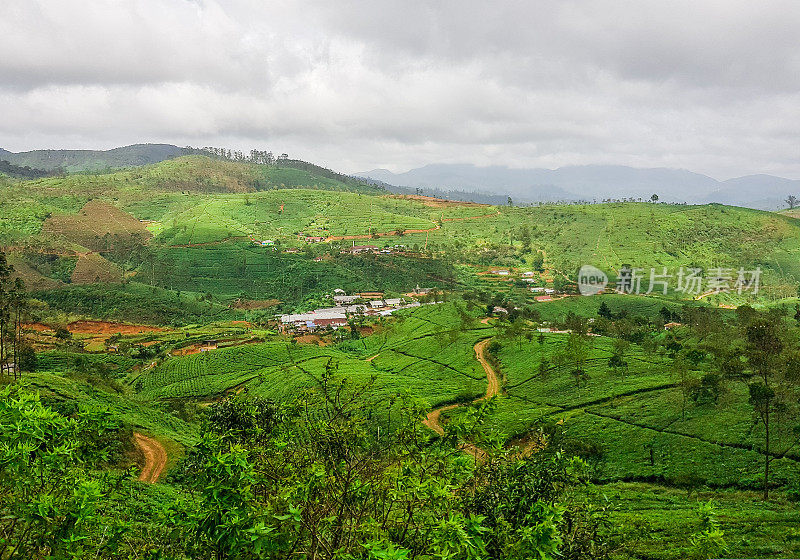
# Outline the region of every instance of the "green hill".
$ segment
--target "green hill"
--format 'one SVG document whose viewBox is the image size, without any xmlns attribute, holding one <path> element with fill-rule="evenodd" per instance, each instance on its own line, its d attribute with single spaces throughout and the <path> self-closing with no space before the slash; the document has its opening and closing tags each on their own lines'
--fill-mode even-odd
<svg viewBox="0 0 800 560">
<path fill-rule="evenodd" d="M 140 166 L 155 163 L 184 155 L 188 150 L 173 145 L 163 144 L 137 144 L 108 150 L 37 150 L 15 153 L 0 149 L 0 160 L 5 160 L 17 166 L 25 166 L 35 169 L 47 171 L 83 172 L 119 168 Z"/>
<path fill-rule="evenodd" d="M 789 215 L 718 205 L 695 206 L 641 203 L 523 207 L 491 206 L 398 195 L 311 164 L 286 159 L 267 165 L 190 154 L 150 165 L 105 173 L 56 176 L 27 181 L 8 180 L 3 187 L 0 241 L 26 263 L 28 272 L 68 284 L 78 256 L 96 250 L 124 271 L 123 277 L 169 290 L 208 293 L 226 303 L 238 298 L 284 301 L 286 309 L 313 303 L 331 289 L 406 292 L 418 284 L 460 290 L 501 293 L 523 306 L 531 297 L 518 273 L 539 270 L 539 284 L 573 278 L 581 264 L 594 264 L 613 277 L 625 263 L 642 269 L 646 277 L 651 268 L 668 268 L 673 277 L 680 267 L 763 269 L 762 289 L 757 298 L 727 294 L 708 296 L 713 304 L 735 305 L 747 301 L 774 301 L 796 296 L 800 267 L 800 220 Z M 395 248 L 392 255 L 344 255 L 353 244 Z M 494 267 L 513 271 L 505 278 L 486 273 Z M 133 251 L 130 242 L 146 242 L 145 249 Z M 254 245 L 264 239 L 275 243 L 269 248 Z M 89 271 L 80 278 L 109 277 Z M 686 296 L 670 293 L 667 297 L 672 301 Z M 306 238 L 322 238 L 324 242 L 311 244 Z M 47 263 L 38 254 L 52 255 Z"/>
</svg>

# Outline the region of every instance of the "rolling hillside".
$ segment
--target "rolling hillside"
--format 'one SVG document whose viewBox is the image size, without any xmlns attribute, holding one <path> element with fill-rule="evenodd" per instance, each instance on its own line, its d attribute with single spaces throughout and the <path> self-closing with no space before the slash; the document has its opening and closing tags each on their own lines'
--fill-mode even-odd
<svg viewBox="0 0 800 560">
<path fill-rule="evenodd" d="M 624 263 L 644 269 L 668 267 L 673 274 L 681 267 L 763 268 L 762 289 L 758 299 L 767 301 L 796 296 L 800 271 L 800 221 L 787 215 L 719 205 L 683 205 L 632 203 L 527 207 L 492 206 L 398 195 L 306 163 L 289 160 L 277 165 L 261 165 L 193 155 L 141 167 L 100 174 L 74 174 L 13 183 L 5 187 L 0 220 L 0 240 L 40 285 L 70 289 L 70 283 L 92 284 L 96 279 L 115 282 L 131 280 L 168 290 L 209 294 L 225 303 L 238 299 L 282 301 L 285 309 L 311 304 L 334 287 L 357 291 L 407 292 L 418 284 L 453 289 L 501 290 L 522 300 L 530 294 L 510 277 L 505 281 L 485 276 L 486 268 L 502 267 L 518 271 L 542 268 L 544 281 L 573 276 L 581 264 L 594 264 L 613 277 Z M 344 255 L 351 245 L 370 245 L 391 250 L 392 255 Z M 104 314 L 101 296 L 87 301 L 84 291 L 78 308 Z M 732 304 L 748 299 L 715 295 L 710 302 Z M 274 243 L 269 247 L 255 246 L 265 239 Z M 49 301 L 69 301 L 48 296 Z"/>
<path fill-rule="evenodd" d="M 176 146 L 165 144 L 137 144 L 108 150 L 37 150 L 15 153 L 0 149 L 0 160 L 5 160 L 17 166 L 25 166 L 46 171 L 62 170 L 68 172 L 75 172 L 98 171 L 106 169 L 133 167 L 156 163 L 184 155 L 188 150 Z"/>
</svg>

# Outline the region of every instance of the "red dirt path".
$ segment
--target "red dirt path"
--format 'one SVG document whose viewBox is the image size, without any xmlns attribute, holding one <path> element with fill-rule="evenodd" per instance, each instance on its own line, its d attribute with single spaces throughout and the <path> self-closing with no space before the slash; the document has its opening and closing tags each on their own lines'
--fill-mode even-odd
<svg viewBox="0 0 800 560">
<path fill-rule="evenodd" d="M 166 451 L 162 444 L 156 440 L 137 432 L 134 435 L 135 444 L 142 452 L 144 456 L 145 462 L 139 477 L 140 481 L 151 483 L 156 483 L 166 467 L 167 457 Z"/>
</svg>

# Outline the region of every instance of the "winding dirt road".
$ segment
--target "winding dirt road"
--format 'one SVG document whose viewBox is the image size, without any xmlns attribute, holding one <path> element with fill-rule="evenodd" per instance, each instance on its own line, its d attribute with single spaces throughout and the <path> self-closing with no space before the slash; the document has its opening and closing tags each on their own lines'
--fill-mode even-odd
<svg viewBox="0 0 800 560">
<path fill-rule="evenodd" d="M 494 368 L 486 358 L 486 349 L 491 342 L 491 337 L 477 342 L 474 347 L 476 358 L 483 368 L 487 377 L 487 388 L 485 396 L 478 398 L 475 402 L 489 399 L 500 394 L 501 386 L 501 376 Z M 444 429 L 441 423 L 441 413 L 457 408 L 460 404 L 450 404 L 432 410 L 423 422 L 424 425 L 436 432 L 440 435 L 444 435 Z M 479 448 L 471 444 L 466 444 L 461 449 L 477 458 L 481 458 L 485 453 Z"/>
<path fill-rule="evenodd" d="M 145 460 L 145 464 L 138 479 L 143 482 L 156 483 L 166 467 L 167 457 L 166 451 L 162 444 L 156 440 L 137 432 L 133 434 L 135 443 L 142 452 Z"/>
</svg>

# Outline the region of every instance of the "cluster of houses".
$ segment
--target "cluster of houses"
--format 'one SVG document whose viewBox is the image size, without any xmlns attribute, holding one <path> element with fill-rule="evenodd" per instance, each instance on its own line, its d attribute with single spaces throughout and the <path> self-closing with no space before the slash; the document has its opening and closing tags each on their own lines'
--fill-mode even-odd
<svg viewBox="0 0 800 560">
<path fill-rule="evenodd" d="M 548 295 L 554 295 L 556 292 L 556 290 L 552 288 L 540 287 L 531 287 L 530 290 L 532 293 Z"/>
<path fill-rule="evenodd" d="M 301 331 L 312 331 L 322 328 L 337 328 L 347 325 L 350 318 L 357 316 L 387 316 L 398 310 L 420 306 L 420 302 L 414 301 L 408 302 L 403 298 L 383 298 L 383 293 L 377 292 L 367 292 L 349 295 L 340 289 L 336 289 L 333 295 L 335 307 L 321 308 L 305 313 L 281 315 L 280 320 L 282 330 Z"/>
<path fill-rule="evenodd" d="M 398 251 L 403 251 L 407 248 L 403 245 L 396 245 L 382 248 L 372 245 L 354 245 L 342 250 L 341 254 L 351 254 L 355 255 L 368 253 L 377 254 L 391 254 Z M 308 236 L 300 235 L 299 240 L 304 241 L 309 244 L 320 243 L 324 242 L 329 238 L 320 236 Z M 259 240 L 252 237 L 250 239 L 253 244 L 260 247 L 264 247 L 275 248 L 277 243 L 273 240 Z M 296 253 L 300 250 L 296 248 L 289 248 L 283 251 L 289 253 Z"/>
<path fill-rule="evenodd" d="M 529 282 L 532 283 L 537 281 L 536 279 L 537 273 L 532 271 L 525 271 L 520 274 L 520 278 L 525 282 Z M 492 275 L 502 276 L 511 276 L 512 272 L 507 269 L 493 269 L 489 271 Z"/>
<path fill-rule="evenodd" d="M 361 254 L 365 253 L 382 254 L 391 254 L 397 251 L 401 251 L 405 250 L 405 245 L 397 245 L 381 248 L 371 245 L 355 245 L 342 251 L 342 254 Z"/>
<path fill-rule="evenodd" d="M 544 301 L 557 293 L 554 288 L 550 288 L 538 286 L 532 286 L 529 288 L 532 293 L 537 294 L 537 300 Z M 534 284 L 538 282 L 537 273 L 530 271 L 520 273 L 520 280 L 528 284 Z M 504 269 L 493 269 L 489 271 L 492 275 L 503 276 L 509 276 L 512 274 L 510 270 Z"/>
</svg>

